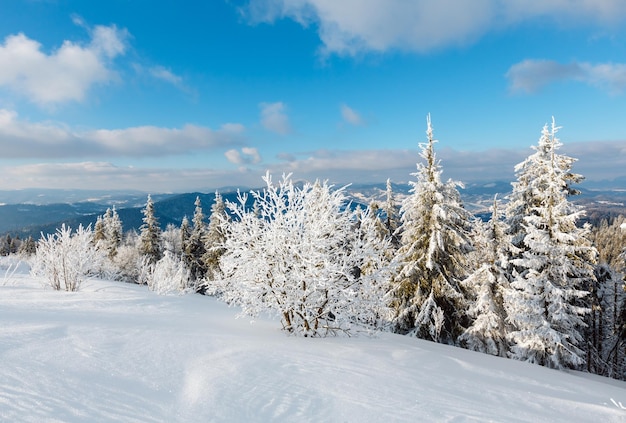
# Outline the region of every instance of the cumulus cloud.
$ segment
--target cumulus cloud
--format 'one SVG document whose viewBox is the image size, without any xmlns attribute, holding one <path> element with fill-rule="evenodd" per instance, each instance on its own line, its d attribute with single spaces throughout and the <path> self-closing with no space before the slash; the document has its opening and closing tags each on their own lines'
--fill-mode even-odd
<svg viewBox="0 0 626 423">
<path fill-rule="evenodd" d="M 359 126 L 364 124 L 364 121 L 358 112 L 353 109 L 345 104 L 341 104 L 341 114 L 344 121 L 352 125 Z"/>
<path fill-rule="evenodd" d="M 272 103 L 261 103 L 259 106 L 261 110 L 261 125 L 267 130 L 281 135 L 285 135 L 291 133 L 291 128 L 284 103 L 280 102 L 276 102 Z"/>
<path fill-rule="evenodd" d="M 115 80 L 118 76 L 111 66 L 111 60 L 125 53 L 128 33 L 125 29 L 119 29 L 114 25 L 111 26 L 96 26 L 91 31 L 91 42 L 85 45 L 67 40 L 57 49 L 48 54 L 42 51 L 42 45 L 23 34 L 9 35 L 0 46 L 0 87 L 5 87 L 40 105 L 58 104 L 69 101 L 82 101 L 91 87 L 96 84 L 105 84 Z"/>
<path fill-rule="evenodd" d="M 243 125 L 235 123 L 224 124 L 217 130 L 189 124 L 179 128 L 167 128 L 152 126 L 140 126 L 121 129 L 103 129 L 79 131 L 55 122 L 31 122 L 20 119 L 16 112 L 0 108 L 0 146 L 4 158 L 67 157 L 108 156 L 126 156 L 131 157 L 158 156 L 221 148 L 241 142 L 244 131 Z"/>
<path fill-rule="evenodd" d="M 247 147 L 243 147 L 241 150 L 231 149 L 225 152 L 225 156 L 229 162 L 239 165 L 250 164 L 257 164 L 261 162 L 261 156 L 256 148 Z"/>
<path fill-rule="evenodd" d="M 513 65 L 506 74 L 510 84 L 510 89 L 514 92 L 522 91 L 532 93 L 551 83 L 571 80 L 581 82 L 604 90 L 612 94 L 622 93 L 626 87 L 626 64 L 615 64 L 611 63 L 597 64 L 582 62 L 575 62 L 564 64 L 549 60 L 533 60 L 529 59 Z"/>
<path fill-rule="evenodd" d="M 272 22 L 277 19 L 286 18 L 295 20 L 304 26 L 315 25 L 323 45 L 322 51 L 327 54 L 354 55 L 364 51 L 383 52 L 392 49 L 425 52 L 448 46 L 470 43 L 491 30 L 509 26 L 525 21 L 538 18 L 548 18 L 566 24 L 617 24 L 626 17 L 626 4 L 621 0 L 546 0 L 539 2 L 529 2 L 525 0 L 442 0 L 435 2 L 424 0 L 297 0 L 250 0 L 244 11 L 252 22 Z"/>
</svg>

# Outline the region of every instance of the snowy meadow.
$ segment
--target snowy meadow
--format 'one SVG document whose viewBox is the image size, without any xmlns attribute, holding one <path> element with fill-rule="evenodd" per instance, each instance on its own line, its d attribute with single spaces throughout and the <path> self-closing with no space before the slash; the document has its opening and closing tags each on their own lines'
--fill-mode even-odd
<svg viewBox="0 0 626 423">
<path fill-rule="evenodd" d="M 430 119 L 410 195 L 398 205 L 388 180 L 385 201 L 352 208 L 342 191 L 324 182 L 295 182 L 289 174 L 276 181 L 268 171 L 262 191 L 238 192 L 236 201 L 225 201 L 217 193 L 208 220 L 197 197 L 193 219 L 162 229 L 155 214 L 155 206 L 149 195 L 140 232 L 124 232 L 116 209 L 109 209 L 91 228 L 62 226 L 56 233 L 18 242 L 7 235 L 1 247 L 6 273 L 0 284 L 0 355 L 0 420 L 65 422 L 120 421 L 152 422 L 173 421 L 347 421 L 626 421 L 626 258 L 623 216 L 595 227 L 580 221 L 586 212 L 568 200 L 583 177 L 570 171 L 575 159 L 558 154 L 557 126 L 544 127 L 534 153 L 516 167 L 518 179 L 504 205 L 494 198 L 491 219 L 485 223 L 464 209 L 455 181 L 442 181 Z"/>
<path fill-rule="evenodd" d="M 144 286 L 100 279 L 88 279 L 77 293 L 42 288 L 41 281 L 31 276 L 27 264 L 21 264 L 17 271 L 8 273 L 0 284 L 0 421 L 13 422 L 264 422 L 269 421 L 406 422 L 410 421 L 619 422 L 626 420 L 626 383 L 581 372 L 556 370 L 390 333 L 367 336 L 312 338 L 287 336 L 275 319 L 259 317 L 253 323 L 247 318 L 236 318 L 240 311 L 210 297 L 195 295 L 157 295 Z"/>
</svg>

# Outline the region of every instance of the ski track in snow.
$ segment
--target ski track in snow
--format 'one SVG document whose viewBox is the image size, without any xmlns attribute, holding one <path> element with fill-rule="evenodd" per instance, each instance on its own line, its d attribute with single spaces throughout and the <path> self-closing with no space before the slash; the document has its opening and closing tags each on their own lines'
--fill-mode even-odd
<svg viewBox="0 0 626 423">
<path fill-rule="evenodd" d="M 567 373 L 387 333 L 372 337 L 309 339 L 284 335 L 276 320 L 259 318 L 252 324 L 246 318 L 234 319 L 239 311 L 211 298 L 199 296 L 158 296 L 141 286 L 97 280 L 88 281 L 77 294 L 45 290 L 26 274 L 12 276 L 11 283 L 0 283 L 0 422 L 265 422 L 269 421 L 302 422 L 410 422 L 417 421 L 472 422 L 498 421 L 517 422 L 626 422 L 626 411 L 618 405 L 626 403 L 626 383 L 574 372 Z"/>
</svg>

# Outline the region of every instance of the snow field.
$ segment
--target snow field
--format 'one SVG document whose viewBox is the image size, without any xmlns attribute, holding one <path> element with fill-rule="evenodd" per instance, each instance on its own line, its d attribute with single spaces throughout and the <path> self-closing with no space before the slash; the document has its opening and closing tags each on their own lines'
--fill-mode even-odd
<svg viewBox="0 0 626 423">
<path fill-rule="evenodd" d="M 305 338 L 285 335 L 277 320 L 259 318 L 252 324 L 247 318 L 235 318 L 239 311 L 212 298 L 196 295 L 160 297 L 142 286 L 99 280 L 88 281 L 75 293 L 44 290 L 39 283 L 22 270 L 0 282 L 0 422 L 261 422 L 274 421 L 325 422 L 503 421 L 512 422 L 626 422 L 626 411 L 619 406 L 626 403 L 626 383 L 586 374 L 557 371 L 389 333 L 371 337 Z"/>
</svg>

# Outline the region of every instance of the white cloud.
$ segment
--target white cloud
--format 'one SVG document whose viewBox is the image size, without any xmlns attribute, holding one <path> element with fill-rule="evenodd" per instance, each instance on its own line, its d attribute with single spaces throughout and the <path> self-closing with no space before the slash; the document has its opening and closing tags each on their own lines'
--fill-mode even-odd
<svg viewBox="0 0 626 423">
<path fill-rule="evenodd" d="M 346 105 L 342 103 L 341 108 L 341 114 L 344 121 L 352 125 L 359 126 L 364 124 L 364 121 L 358 112 Z"/>
<path fill-rule="evenodd" d="M 137 190 L 149 192 L 181 192 L 200 191 L 209 192 L 224 186 L 239 186 L 243 187 L 260 186 L 262 182 L 261 177 L 263 172 L 213 170 L 208 168 L 196 169 L 149 168 L 127 166 L 117 166 L 108 162 L 88 162 L 70 163 L 46 163 L 4 167 L 0 168 L 4 177 L 0 180 L 0 189 L 49 188 L 88 189 L 111 190 L 119 189 L 128 190 Z"/>
<path fill-rule="evenodd" d="M 183 81 L 181 76 L 175 75 L 172 71 L 161 66 L 155 66 L 149 69 L 149 73 L 154 77 L 162 80 L 172 84 L 176 86 L 182 86 Z"/>
<path fill-rule="evenodd" d="M 547 0 L 531 2 L 524 0 L 508 0 L 500 2 L 496 0 L 490 0 L 494 3 L 501 3 L 497 6 L 508 21 L 518 21 L 542 17 L 548 17 L 563 25 L 616 24 L 626 18 L 626 4 L 621 0 Z"/>
<path fill-rule="evenodd" d="M 247 147 L 243 147 L 240 151 L 235 149 L 231 149 L 225 152 L 225 156 L 229 162 L 239 165 L 248 164 L 257 164 L 261 162 L 261 158 L 260 154 L 256 148 Z"/>
<path fill-rule="evenodd" d="M 0 146 L 3 158 L 63 157 L 124 156 L 160 156 L 221 148 L 241 142 L 244 131 L 243 125 L 234 123 L 225 124 L 217 130 L 189 124 L 179 128 L 167 128 L 152 126 L 142 126 L 119 129 L 106 129 L 78 131 L 61 124 L 52 122 L 40 122 L 34 123 L 24 120 L 20 120 L 16 112 L 0 108 Z"/>
<path fill-rule="evenodd" d="M 381 150 L 352 151 L 344 150 L 320 150 L 293 158 L 289 161 L 267 166 L 272 173 L 293 172 L 295 177 L 308 180 L 327 179 L 336 184 L 384 182 L 389 177 L 394 182 L 406 182 L 415 178 L 410 175 L 416 171 L 416 162 L 421 161 L 418 150 Z M 448 148 L 439 148 L 436 153 L 443 170 L 442 179 L 449 178 L 466 183 L 490 181 L 500 181 L 511 182 L 515 180 L 514 167 L 535 152 L 529 147 L 525 149 L 491 149 L 483 151 L 461 151 Z M 607 142 L 592 141 L 576 143 L 566 143 L 560 152 L 578 159 L 573 170 L 591 180 L 613 179 L 620 176 L 626 176 L 626 149 L 624 141 Z"/>
<path fill-rule="evenodd" d="M 315 25 L 323 45 L 322 51 L 327 54 L 355 55 L 364 51 L 381 52 L 394 49 L 423 52 L 452 45 L 462 45 L 470 43 L 491 30 L 509 26 L 528 20 L 546 17 L 564 24 L 617 24 L 626 17 L 626 3 L 621 0 L 544 0 L 540 2 L 531 2 L 523 0 L 441 0 L 436 2 L 425 0 L 266 0 L 250 0 L 246 9 L 248 18 L 254 22 L 270 22 L 282 18 L 290 18 L 304 25 Z"/>
<path fill-rule="evenodd" d="M 56 104 L 71 101 L 83 101 L 87 92 L 93 85 L 109 83 L 117 78 L 117 74 L 110 66 L 110 61 L 116 57 L 125 54 L 127 31 L 113 26 L 95 26 L 91 32 L 91 42 L 85 45 L 65 40 L 59 48 L 49 54 L 43 52 L 41 44 L 23 34 L 11 35 L 5 38 L 4 43 L 0 44 L 0 87 L 6 87 L 40 105 Z"/>
<path fill-rule="evenodd" d="M 274 103 L 261 103 L 259 106 L 261 110 L 261 123 L 263 127 L 269 131 L 282 135 L 285 135 L 291 133 L 291 128 L 288 117 L 285 111 L 285 105 L 281 102 L 276 102 Z"/>
<path fill-rule="evenodd" d="M 506 75 L 510 83 L 510 90 L 515 91 L 535 92 L 550 83 L 571 80 L 576 81 L 600 88 L 612 94 L 618 94 L 626 90 L 626 64 L 615 64 L 611 63 L 597 64 L 592 64 L 584 62 L 575 62 L 564 64 L 549 60 L 525 60 L 512 66 Z"/>
<path fill-rule="evenodd" d="M 261 186 L 266 169 L 276 175 L 293 172 L 295 179 L 313 180 L 317 179 L 328 180 L 338 186 L 349 183 L 383 183 L 388 178 L 397 183 L 415 180 L 411 173 L 416 172 L 416 164 L 420 159 L 417 150 L 381 150 L 352 151 L 322 150 L 297 156 L 287 155 L 290 161 L 263 166 L 239 167 L 235 170 L 155 168 L 120 166 L 107 162 L 48 163 L 1 167 L 0 189 L 43 188 L 128 189 L 156 192 L 174 191 L 179 192 L 203 191 L 208 192 L 224 186 L 247 188 Z M 437 156 L 441 161 L 444 179 L 450 178 L 463 182 L 515 181 L 514 166 L 534 152 L 530 147 L 525 149 L 495 149 L 477 152 L 460 151 L 444 148 L 437 150 Z M 626 141 L 606 142 L 565 143 L 560 152 L 579 159 L 574 165 L 574 171 L 582 174 L 589 180 L 613 179 L 625 175 L 626 163 Z M 255 149 L 241 149 L 229 154 L 240 157 L 247 155 L 254 161 Z M 246 164 L 243 159 L 236 164 Z"/>
</svg>

